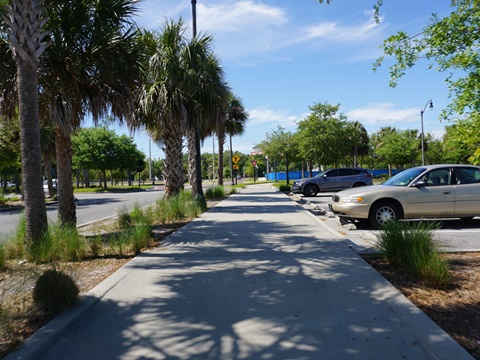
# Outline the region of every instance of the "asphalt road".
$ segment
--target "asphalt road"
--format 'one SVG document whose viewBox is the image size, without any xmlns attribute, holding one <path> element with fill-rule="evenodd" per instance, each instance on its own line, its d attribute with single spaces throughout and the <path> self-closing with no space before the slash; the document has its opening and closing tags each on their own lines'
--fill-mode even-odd
<svg viewBox="0 0 480 360">
<path fill-rule="evenodd" d="M 159 190 L 149 190 L 142 192 L 120 193 L 79 193 L 75 195 L 78 200 L 77 205 L 77 224 L 78 226 L 113 216 L 123 209 L 132 209 L 135 203 L 142 207 L 154 204 L 159 199 L 163 197 L 164 192 Z M 21 212 L 21 210 L 14 210 L 4 211 L 0 212 L 0 239 L 5 237 L 14 232 L 17 227 Z M 57 210 L 58 206 L 55 202 L 54 204 L 47 205 L 47 214 L 49 221 L 55 222 L 57 218 Z"/>
<path fill-rule="evenodd" d="M 359 244 L 368 251 L 375 247 L 374 246 L 380 231 L 373 228 L 367 224 L 355 222 L 354 227 L 341 224 L 337 217 L 329 217 L 323 213 L 328 211 L 328 204 L 331 200 L 332 193 L 322 193 L 314 197 L 303 197 L 303 195 L 293 195 L 291 199 L 300 200 L 299 204 L 305 209 L 310 211 L 317 217 L 323 221 L 334 231 L 346 237 L 356 244 Z M 480 251 L 480 216 L 470 221 L 462 221 L 458 219 L 431 220 L 440 224 L 440 228 L 434 231 L 435 237 L 439 244 L 441 252 Z"/>
</svg>

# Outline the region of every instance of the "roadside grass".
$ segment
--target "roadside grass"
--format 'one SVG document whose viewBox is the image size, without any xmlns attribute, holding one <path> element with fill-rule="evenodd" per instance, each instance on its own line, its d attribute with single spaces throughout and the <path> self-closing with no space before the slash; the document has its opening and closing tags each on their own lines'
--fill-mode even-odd
<svg viewBox="0 0 480 360">
<path fill-rule="evenodd" d="M 17 195 L 9 196 L 5 196 L 5 194 L 1 193 L 0 194 L 0 204 L 5 204 L 9 202 L 17 202 L 21 200 L 21 196 Z"/>
<path fill-rule="evenodd" d="M 215 186 L 213 187 L 207 188 L 205 192 L 205 196 L 207 200 L 220 200 L 224 198 L 225 196 L 225 191 L 223 186 Z"/>
<path fill-rule="evenodd" d="M 291 186 L 289 183 L 287 186 L 286 180 L 280 180 L 282 181 L 277 181 L 272 183 L 274 187 L 276 187 L 280 190 L 278 191 L 286 192 L 290 192 L 291 190 Z M 292 182 L 291 180 L 290 183 Z"/>
<path fill-rule="evenodd" d="M 448 285 L 450 280 L 448 263 L 441 258 L 439 254 L 438 247 L 434 240 L 433 230 L 435 230 L 439 225 L 434 223 L 419 222 L 413 223 L 397 221 L 393 221 L 388 223 L 383 227 L 381 232 L 377 237 L 377 244 L 381 253 L 390 264 L 398 269 L 404 269 L 412 276 L 423 281 L 428 285 L 436 287 Z"/>
</svg>

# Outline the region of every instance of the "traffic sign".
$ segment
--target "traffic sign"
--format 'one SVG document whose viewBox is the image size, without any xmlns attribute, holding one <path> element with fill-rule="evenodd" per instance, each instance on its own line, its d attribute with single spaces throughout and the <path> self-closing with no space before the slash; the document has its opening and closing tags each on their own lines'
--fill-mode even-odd
<svg viewBox="0 0 480 360">
<path fill-rule="evenodd" d="M 234 156 L 233 154 L 232 160 L 234 164 L 238 163 L 240 161 L 240 157 L 239 156 L 235 154 Z"/>
<path fill-rule="evenodd" d="M 256 166 L 257 165 L 257 161 L 254 160 L 251 162 L 253 166 Z"/>
<path fill-rule="evenodd" d="M 233 164 L 233 168 L 234 170 L 238 170 L 239 169 L 239 165 L 237 164 Z"/>
</svg>

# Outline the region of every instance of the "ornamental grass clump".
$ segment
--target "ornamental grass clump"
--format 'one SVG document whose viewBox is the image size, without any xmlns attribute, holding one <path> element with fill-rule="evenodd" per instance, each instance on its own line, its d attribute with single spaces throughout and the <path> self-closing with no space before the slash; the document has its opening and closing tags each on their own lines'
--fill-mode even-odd
<svg viewBox="0 0 480 360">
<path fill-rule="evenodd" d="M 125 229 L 131 226 L 132 221 L 130 213 L 126 207 L 124 207 L 117 211 L 117 223 L 119 228 L 121 229 Z"/>
<path fill-rule="evenodd" d="M 448 284 L 449 280 L 449 270 L 448 263 L 441 258 L 434 240 L 433 230 L 437 229 L 439 225 L 434 223 L 420 222 L 411 224 L 407 222 L 392 221 L 386 224 L 377 238 L 377 244 L 381 252 L 388 262 L 393 266 L 404 269 L 413 276 L 424 281 L 428 284 L 434 286 L 442 286 Z"/>
<path fill-rule="evenodd" d="M 200 204 L 194 200 L 193 195 L 188 191 L 180 191 L 177 195 L 166 198 L 165 197 L 157 201 L 154 213 L 155 220 L 160 224 L 164 224 L 185 219 L 186 218 L 194 218 L 203 212 Z"/>
<path fill-rule="evenodd" d="M 224 187 L 222 186 L 216 186 L 206 189 L 205 194 L 205 198 L 208 200 L 216 200 L 223 199 L 225 196 Z"/>
<path fill-rule="evenodd" d="M 75 226 L 61 226 L 57 224 L 49 227 L 49 229 L 45 234 L 44 238 L 39 244 L 30 244 L 28 251 L 28 256 L 29 260 L 39 263 L 47 263 L 53 261 L 81 261 L 87 254 L 87 244 L 84 236 L 80 235 Z"/>
</svg>

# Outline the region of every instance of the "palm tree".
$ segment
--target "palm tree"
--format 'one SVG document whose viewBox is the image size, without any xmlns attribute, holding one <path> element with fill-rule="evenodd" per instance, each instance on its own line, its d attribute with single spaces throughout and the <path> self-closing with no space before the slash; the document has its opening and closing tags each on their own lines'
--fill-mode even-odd
<svg viewBox="0 0 480 360">
<path fill-rule="evenodd" d="M 130 19 L 135 10 L 136 0 L 74 0 L 66 2 L 59 0 L 48 0 L 47 13 L 50 19 L 47 25 L 50 30 L 51 45 L 42 59 L 40 71 L 40 78 L 42 89 L 41 106 L 43 117 L 53 120 L 55 127 L 58 185 L 58 219 L 61 224 L 73 226 L 77 223 L 74 200 L 72 178 L 72 153 L 71 132 L 79 127 L 85 115 L 89 112 L 95 122 L 109 113 L 112 117 L 121 121 L 127 120 L 134 110 L 132 89 L 138 86 L 142 50 L 136 40 L 135 28 Z"/>
<path fill-rule="evenodd" d="M 46 35 L 43 29 L 45 24 L 43 0 L 13 0 L 11 6 L 7 6 L 8 12 L 8 17 L 3 17 L 8 26 L 9 40 L 17 67 L 17 83 L 19 107 L 22 165 L 22 179 L 25 207 L 26 229 L 26 242 L 32 242 L 36 245 L 41 242 L 48 225 L 43 190 L 39 119 L 38 66 L 39 58 L 49 45 L 43 41 Z"/>
<path fill-rule="evenodd" d="M 187 108 L 188 120 L 187 136 L 188 142 L 189 178 L 193 193 L 201 204 L 205 205 L 205 201 L 202 187 L 201 170 L 201 158 L 200 141 L 204 140 L 224 119 L 222 115 L 226 106 L 227 96 L 227 88 L 224 78 L 224 73 L 219 61 L 210 48 L 212 39 L 209 35 L 193 38 L 185 49 L 182 58 L 187 76 L 186 81 L 186 92 L 188 96 Z"/>
<path fill-rule="evenodd" d="M 184 37 L 183 20 L 177 22 L 171 21 L 166 23 L 162 32 L 156 39 L 155 53 L 150 60 L 148 74 L 148 80 L 140 96 L 140 105 L 136 115 L 136 125 L 143 124 L 157 143 L 163 144 L 163 150 L 165 154 L 165 166 L 164 170 L 165 182 L 165 197 L 175 196 L 183 188 L 184 178 L 182 163 L 183 136 L 187 123 L 186 96 L 184 88 L 184 73 L 181 61 L 181 53 L 186 45 Z"/>
<path fill-rule="evenodd" d="M 219 168 L 221 172 L 223 168 L 223 146 L 225 142 L 225 135 L 228 134 L 230 141 L 230 158 L 233 158 L 232 143 L 232 136 L 241 135 L 245 132 L 245 124 L 248 118 L 248 114 L 246 111 L 240 98 L 229 91 L 228 95 L 228 99 L 225 124 L 223 129 L 218 129 L 217 131 L 219 154 Z M 233 175 L 233 164 L 231 162 L 232 185 L 234 180 Z M 223 176 L 219 176 L 219 185 L 220 183 L 220 179 L 222 179 L 221 185 L 223 185 Z"/>
</svg>

